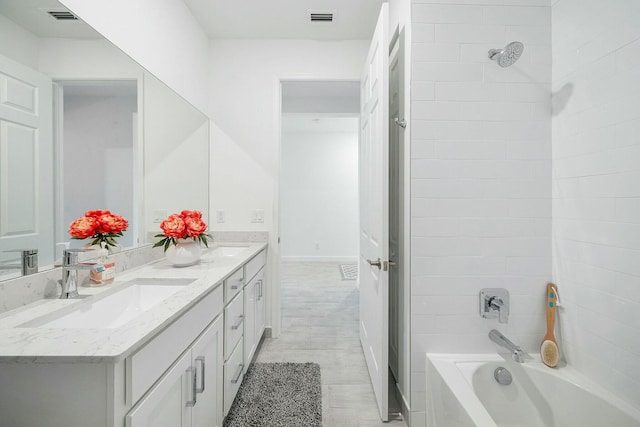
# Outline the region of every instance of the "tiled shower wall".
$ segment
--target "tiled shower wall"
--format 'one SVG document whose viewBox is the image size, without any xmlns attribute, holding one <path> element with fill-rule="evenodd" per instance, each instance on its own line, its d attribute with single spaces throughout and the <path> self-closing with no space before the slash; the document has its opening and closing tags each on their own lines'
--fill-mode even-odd
<svg viewBox="0 0 640 427">
<path fill-rule="evenodd" d="M 553 271 L 564 307 L 560 312 L 564 350 L 568 362 L 640 409 L 640 1 L 560 0 L 553 3 Z"/>
<path fill-rule="evenodd" d="M 498 0 L 424 1 L 412 0 L 411 150 L 412 334 L 411 426 L 425 426 L 425 352 L 490 352 L 498 349 L 486 336 L 490 329 L 498 328 L 528 351 L 536 352 L 544 332 L 544 296 L 546 283 L 551 277 L 551 130 L 550 107 L 551 73 L 551 11 L 548 0 Z M 511 315 L 507 326 L 479 317 L 478 293 L 484 287 L 506 287 L 511 295 Z M 488 49 L 503 47 L 514 39 L 525 43 L 524 55 L 513 67 L 501 68 L 487 58 Z"/>
</svg>

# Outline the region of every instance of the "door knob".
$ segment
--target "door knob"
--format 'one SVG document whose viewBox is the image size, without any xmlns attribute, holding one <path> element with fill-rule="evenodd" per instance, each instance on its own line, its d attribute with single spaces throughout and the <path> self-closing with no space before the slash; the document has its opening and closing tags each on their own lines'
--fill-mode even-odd
<svg viewBox="0 0 640 427">
<path fill-rule="evenodd" d="M 374 266 L 381 270 L 382 266 L 382 263 L 380 259 L 379 258 L 375 261 L 372 261 L 368 259 L 367 260 L 367 261 L 370 266 Z"/>
</svg>

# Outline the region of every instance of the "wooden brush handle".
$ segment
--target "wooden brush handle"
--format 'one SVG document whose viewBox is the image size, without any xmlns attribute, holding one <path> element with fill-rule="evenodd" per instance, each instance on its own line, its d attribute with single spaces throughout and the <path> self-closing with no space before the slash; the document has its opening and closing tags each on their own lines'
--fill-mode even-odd
<svg viewBox="0 0 640 427">
<path fill-rule="evenodd" d="M 556 308 L 557 301 L 556 288 L 553 283 L 547 283 L 547 295 L 546 318 L 547 328 L 546 337 L 553 337 L 554 335 L 555 322 Z"/>
</svg>

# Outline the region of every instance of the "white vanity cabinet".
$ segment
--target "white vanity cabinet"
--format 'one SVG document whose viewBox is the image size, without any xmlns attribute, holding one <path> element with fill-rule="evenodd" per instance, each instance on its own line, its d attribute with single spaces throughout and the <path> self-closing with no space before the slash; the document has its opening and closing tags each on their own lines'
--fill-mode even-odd
<svg viewBox="0 0 640 427">
<path fill-rule="evenodd" d="M 264 267 L 250 280 L 249 285 L 245 285 L 244 294 L 245 326 L 244 347 L 244 364 L 247 369 L 254 356 L 265 329 L 265 310 L 264 287 Z"/>
<path fill-rule="evenodd" d="M 223 318 L 219 316 L 144 397 L 126 416 L 126 427 L 221 427 L 223 418 L 222 413 L 222 363 L 223 341 Z"/>
<path fill-rule="evenodd" d="M 0 358 L 0 426 L 23 427 L 222 427 L 224 418 L 232 404 L 264 330 L 264 268 L 267 252 L 262 246 L 251 250 L 259 252 L 245 261 L 239 261 L 225 271 L 223 263 L 203 272 L 202 280 L 212 275 L 215 279 L 193 283 L 195 287 L 154 308 L 154 312 L 144 313 L 118 330 L 103 329 L 37 329 L 19 322 L 18 336 L 30 345 L 33 336 L 38 337 L 38 345 L 54 350 L 42 356 L 8 355 Z M 57 349 L 58 335 L 67 341 Z M 155 266 L 149 266 L 150 274 L 156 274 Z M 198 269 L 189 274 L 198 274 Z"/>
</svg>

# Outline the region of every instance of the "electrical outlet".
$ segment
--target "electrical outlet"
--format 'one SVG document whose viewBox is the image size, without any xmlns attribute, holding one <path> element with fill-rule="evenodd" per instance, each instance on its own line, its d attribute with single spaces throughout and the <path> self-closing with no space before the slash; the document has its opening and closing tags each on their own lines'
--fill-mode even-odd
<svg viewBox="0 0 640 427">
<path fill-rule="evenodd" d="M 153 222 L 156 223 L 161 223 L 167 216 L 167 210 L 165 209 L 157 209 L 153 210 Z"/>
<path fill-rule="evenodd" d="M 264 210 L 262 209 L 258 209 L 256 210 L 252 210 L 251 213 L 251 222 L 254 223 L 264 223 Z"/>
<path fill-rule="evenodd" d="M 224 223 L 225 221 L 225 211 L 223 210 L 216 210 L 216 219 L 217 223 Z"/>
</svg>

